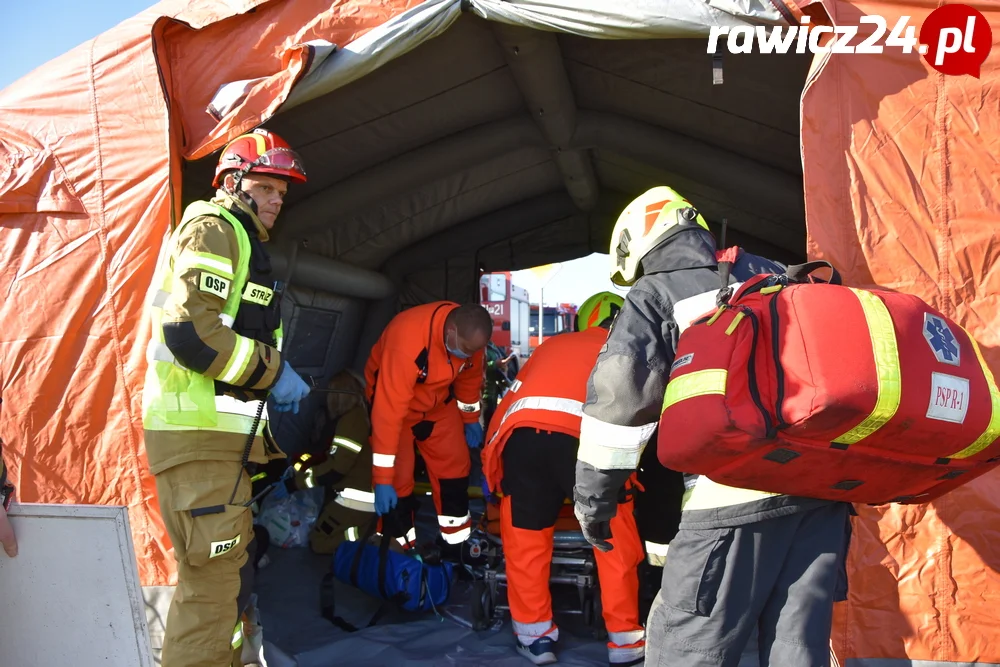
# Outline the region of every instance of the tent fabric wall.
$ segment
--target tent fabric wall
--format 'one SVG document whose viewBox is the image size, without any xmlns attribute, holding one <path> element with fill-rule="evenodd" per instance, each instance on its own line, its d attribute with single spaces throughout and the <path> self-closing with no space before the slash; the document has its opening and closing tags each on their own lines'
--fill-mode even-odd
<svg viewBox="0 0 1000 667">
<path fill-rule="evenodd" d="M 167 180 L 169 154 L 165 102 L 161 94 L 149 38 L 150 16 L 137 16 L 12 84 L 0 96 L 0 319 L 0 396 L 0 429 L 21 501 L 127 505 L 143 580 L 164 580 L 171 570 L 165 555 L 169 543 L 156 509 L 155 487 L 145 471 L 138 387 L 144 371 L 144 342 L 149 332 L 140 314 L 169 212 Z"/>
<path fill-rule="evenodd" d="M 1000 377 L 1000 318 L 996 296 L 1000 291 L 1000 245 L 997 238 L 1000 202 L 1000 2 L 970 2 L 990 21 L 995 46 L 982 68 L 981 78 L 945 76 L 933 71 L 916 53 L 906 55 L 887 47 L 884 55 L 830 54 L 818 63 L 802 102 L 802 147 L 810 258 L 829 260 L 842 271 L 845 281 L 858 286 L 880 286 L 918 295 L 963 326 L 977 339 L 994 374 Z M 880 665 L 870 659 L 887 658 L 960 662 L 1000 663 L 1000 647 L 994 623 L 1000 594 L 1000 472 L 990 473 L 926 506 L 859 507 L 849 559 L 850 597 L 838 606 L 833 646 L 842 666 Z M 834 24 L 858 26 L 862 14 L 881 14 L 891 29 L 899 17 L 908 14 L 916 27 L 933 8 L 921 3 L 823 1 L 823 6 Z M 817 4 L 800 8 L 815 12 Z"/>
<path fill-rule="evenodd" d="M 315 49 L 307 43 L 316 41 L 338 45 L 349 44 L 400 13 L 420 4 L 420 0 L 362 0 L 332 3 L 328 0 L 296 0 L 292 2 L 248 2 L 243 13 L 232 16 L 212 16 L 231 3 L 205 0 L 175 18 L 180 22 L 168 27 L 162 32 L 170 60 L 166 65 L 176 73 L 196 72 L 212 76 L 175 76 L 169 94 L 184 137 L 183 157 L 190 160 L 197 159 L 223 147 L 228 140 L 259 125 L 272 116 L 287 97 L 294 84 L 308 72 Z M 218 122 L 206 110 L 220 87 L 228 82 L 256 80 L 244 99 Z M 205 26 L 193 31 L 188 25 Z"/>
<path fill-rule="evenodd" d="M 127 505 L 143 586 L 174 584 L 175 567 L 144 454 L 141 420 L 141 390 L 149 331 L 142 309 L 165 233 L 179 217 L 180 158 L 212 150 L 273 112 L 308 63 L 314 47 L 298 46 L 313 38 L 346 44 L 416 2 L 353 2 L 330 6 L 329 1 L 242 2 L 166 0 L 43 66 L 0 92 L 0 291 L 0 319 L 4 324 L 0 337 L 0 435 L 22 501 Z M 205 110 L 217 89 L 229 81 L 266 78 L 240 106 L 218 124 Z M 234 41 L 232 30 L 252 37 Z"/>
</svg>

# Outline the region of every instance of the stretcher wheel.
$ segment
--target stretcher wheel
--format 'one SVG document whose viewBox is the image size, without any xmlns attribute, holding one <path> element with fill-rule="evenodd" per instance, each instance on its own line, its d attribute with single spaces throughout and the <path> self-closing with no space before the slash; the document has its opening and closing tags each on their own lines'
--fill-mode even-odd
<svg viewBox="0 0 1000 667">
<path fill-rule="evenodd" d="M 488 584 L 482 580 L 476 580 L 473 584 L 472 591 L 471 608 L 472 616 L 473 630 L 478 631 L 487 629 L 492 622 L 495 610 L 494 602 L 491 590 Z"/>
</svg>

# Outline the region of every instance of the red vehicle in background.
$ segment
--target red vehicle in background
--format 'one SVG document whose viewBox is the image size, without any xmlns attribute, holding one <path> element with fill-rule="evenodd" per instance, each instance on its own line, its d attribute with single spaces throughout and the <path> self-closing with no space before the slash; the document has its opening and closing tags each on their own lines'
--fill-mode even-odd
<svg viewBox="0 0 1000 667">
<path fill-rule="evenodd" d="M 510 272 L 482 273 L 480 280 L 480 303 L 490 314 L 493 319 L 494 327 L 491 341 L 500 350 L 504 357 L 514 356 L 516 360 L 511 363 L 517 369 L 529 351 L 529 323 L 530 309 L 528 293 L 526 289 L 513 285 Z"/>
<path fill-rule="evenodd" d="M 546 306 L 544 310 L 543 327 L 541 331 L 541 343 L 547 337 L 574 330 L 578 306 L 568 303 L 560 303 L 555 306 Z M 529 356 L 539 345 L 538 305 L 531 305 L 530 326 Z"/>
<path fill-rule="evenodd" d="M 513 285 L 510 272 L 481 273 L 479 299 L 481 304 L 490 314 L 493 320 L 493 334 L 486 350 L 485 381 L 483 395 L 483 422 L 488 425 L 498 402 L 514 380 L 523 361 L 528 356 L 530 307 L 527 290 Z"/>
</svg>

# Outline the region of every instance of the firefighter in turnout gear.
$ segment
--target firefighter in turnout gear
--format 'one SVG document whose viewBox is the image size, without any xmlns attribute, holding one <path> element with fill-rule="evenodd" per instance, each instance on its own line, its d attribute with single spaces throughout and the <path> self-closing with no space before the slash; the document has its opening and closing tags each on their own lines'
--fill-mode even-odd
<svg viewBox="0 0 1000 667">
<path fill-rule="evenodd" d="M 327 397 L 327 411 L 321 415 L 317 425 L 317 440 L 320 445 L 325 444 L 325 456 L 321 455 L 315 463 L 305 466 L 295 475 L 299 488 L 309 488 L 322 485 L 326 490 L 323 509 L 310 534 L 310 546 L 315 553 L 332 554 L 341 542 L 357 540 L 371 520 L 375 512 L 372 484 L 372 454 L 368 441 L 371 429 L 367 406 L 364 396 L 364 378 L 346 370 L 331 379 L 329 388 L 343 393 L 329 393 Z"/>
<path fill-rule="evenodd" d="M 482 446 L 483 430 L 480 420 L 484 350 L 492 334 L 493 322 L 488 312 L 479 305 L 440 301 L 409 308 L 394 317 L 373 347 L 364 370 L 371 413 L 373 470 L 376 511 L 382 518 L 382 531 L 395 538 L 406 549 L 416 544 L 414 484 L 415 449 L 419 448 L 427 467 L 442 540 L 452 547 L 462 544 L 472 533 L 468 501 L 468 486 L 471 463 L 469 449 Z"/>
<path fill-rule="evenodd" d="M 537 665 L 555 662 L 559 628 L 554 624 L 549 579 L 555 525 L 565 500 L 572 496 L 579 438 L 580 412 L 592 366 L 605 342 L 607 330 L 622 304 L 622 297 L 606 292 L 591 296 L 579 309 L 575 332 L 548 338 L 536 349 L 501 402 L 489 426 L 488 443 L 483 452 L 483 468 L 490 492 L 501 492 L 501 534 L 505 556 L 509 600 L 517 650 Z M 608 633 L 609 664 L 613 667 L 644 664 L 644 633 L 639 614 L 639 581 L 637 567 L 644 555 L 633 515 L 634 482 L 626 478 L 615 492 L 616 514 L 612 520 L 615 550 L 609 552 L 595 551 L 603 615 Z"/>
<path fill-rule="evenodd" d="M 326 409 L 317 411 L 307 447 L 293 459 L 291 475 L 286 474 L 287 467 L 283 461 L 273 461 L 253 476 L 253 494 L 255 498 L 273 486 L 268 497 L 279 500 L 295 492 L 319 487 L 324 490 L 321 512 L 309 535 L 310 546 L 315 553 L 332 554 L 341 542 L 357 540 L 375 513 L 372 485 L 372 455 L 368 441 L 370 434 L 370 423 L 365 397 L 363 376 L 348 368 L 334 376 L 328 384 L 326 392 Z"/>
<path fill-rule="evenodd" d="M 844 564 L 850 529 L 848 504 L 725 487 L 703 477 L 686 476 L 680 524 L 666 554 L 662 583 L 647 620 L 646 661 L 651 665 L 670 665 L 735 667 L 748 644 L 756 634 L 760 665 L 828 665 L 833 600 L 845 593 Z M 647 191 L 629 205 L 618 219 L 611 241 L 612 281 L 632 288 L 591 373 L 583 413 L 574 493 L 576 514 L 589 541 L 598 549 L 612 549 L 617 491 L 636 469 L 646 444 L 657 427 L 674 358 L 687 299 L 721 290 L 716 244 L 702 216 L 677 192 L 662 186 Z M 730 284 L 743 281 L 757 273 L 783 273 L 785 267 L 741 251 L 731 269 Z"/>
<path fill-rule="evenodd" d="M 242 624 L 238 622 L 251 594 L 254 550 L 251 507 L 251 482 L 246 465 L 284 457 L 269 436 L 265 400 L 270 397 L 277 411 L 296 411 L 310 389 L 283 358 L 281 321 L 275 281 L 265 245 L 290 183 L 305 183 L 306 177 L 299 156 L 279 137 L 261 128 L 234 140 L 223 149 L 213 183 L 218 190 L 213 200 L 190 203 L 168 241 L 157 266 L 151 307 L 152 337 L 147 352 L 148 367 L 143 392 L 143 425 L 148 464 L 155 478 L 161 510 L 177 562 L 178 582 L 167 617 L 162 667 L 216 667 L 241 664 Z"/>
</svg>

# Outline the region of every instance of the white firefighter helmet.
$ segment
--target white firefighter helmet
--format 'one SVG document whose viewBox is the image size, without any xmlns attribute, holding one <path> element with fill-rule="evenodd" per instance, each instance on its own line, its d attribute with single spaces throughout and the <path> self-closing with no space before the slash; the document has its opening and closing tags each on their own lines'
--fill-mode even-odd
<svg viewBox="0 0 1000 667">
<path fill-rule="evenodd" d="M 610 254 L 612 283 L 622 286 L 630 286 L 642 275 L 640 263 L 644 256 L 670 235 L 685 228 L 700 227 L 709 230 L 707 223 L 690 202 L 670 187 L 658 186 L 647 191 L 635 199 L 626 207 L 617 220 L 611 238 Z"/>
</svg>

